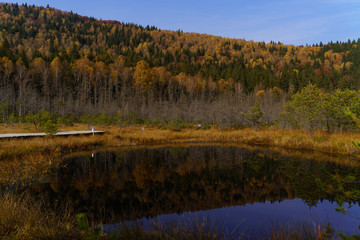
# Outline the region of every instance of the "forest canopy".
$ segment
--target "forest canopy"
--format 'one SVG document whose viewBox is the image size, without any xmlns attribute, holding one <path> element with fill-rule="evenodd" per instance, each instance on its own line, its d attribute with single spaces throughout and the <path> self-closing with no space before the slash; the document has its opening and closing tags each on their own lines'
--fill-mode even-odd
<svg viewBox="0 0 360 240">
<path fill-rule="evenodd" d="M 239 121 L 245 121 L 241 113 L 247 111 L 259 101 L 264 113 L 261 119 L 269 124 L 278 119 L 286 101 L 310 83 L 325 92 L 360 89 L 360 39 L 343 42 L 320 43 L 309 46 L 295 46 L 272 42 L 268 43 L 226 38 L 203 34 L 161 30 L 155 27 L 110 21 L 104 21 L 48 7 L 2 3 L 0 7 L 0 108 L 3 120 L 13 114 L 20 118 L 30 112 L 39 112 L 42 108 L 64 115 L 74 114 L 78 116 L 90 113 L 104 112 L 114 115 L 120 110 L 126 115 L 133 113 L 146 118 L 179 119 L 185 120 L 219 122 L 228 124 Z"/>
</svg>

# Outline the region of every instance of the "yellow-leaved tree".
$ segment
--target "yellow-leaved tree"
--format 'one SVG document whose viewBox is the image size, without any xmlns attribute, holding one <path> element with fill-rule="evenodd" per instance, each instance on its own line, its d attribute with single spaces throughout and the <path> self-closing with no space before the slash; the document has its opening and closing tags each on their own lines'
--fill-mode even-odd
<svg viewBox="0 0 360 240">
<path fill-rule="evenodd" d="M 133 77 L 135 82 L 135 86 L 140 88 L 143 92 L 146 92 L 153 84 L 152 78 L 151 75 L 151 70 L 149 65 L 146 61 L 142 60 L 141 60 L 136 65 Z"/>
</svg>

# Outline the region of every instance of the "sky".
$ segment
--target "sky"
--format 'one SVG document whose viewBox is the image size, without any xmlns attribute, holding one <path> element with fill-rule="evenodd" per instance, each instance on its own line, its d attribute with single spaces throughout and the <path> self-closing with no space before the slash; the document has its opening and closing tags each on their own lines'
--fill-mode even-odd
<svg viewBox="0 0 360 240">
<path fill-rule="evenodd" d="M 127 23 L 134 23 L 145 26 L 150 25 L 166 30 L 181 30 L 185 32 L 192 32 L 203 33 L 225 37 L 268 42 L 272 41 L 290 44 L 299 45 L 334 42 L 351 40 L 360 38 L 360 0 L 125 0 L 48 0 L 18 1 L 8 1 L 8 3 L 23 3 L 34 4 L 38 6 L 44 6 L 48 5 L 65 11 L 72 11 L 79 14 L 105 20 L 116 20 Z"/>
</svg>

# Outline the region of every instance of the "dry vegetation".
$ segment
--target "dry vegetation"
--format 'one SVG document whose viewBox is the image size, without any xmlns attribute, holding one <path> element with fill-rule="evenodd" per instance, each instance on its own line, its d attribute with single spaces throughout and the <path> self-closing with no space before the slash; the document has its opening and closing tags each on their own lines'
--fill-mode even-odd
<svg viewBox="0 0 360 240">
<path fill-rule="evenodd" d="M 133 127 L 119 128 L 116 126 L 108 126 L 104 127 L 96 127 L 96 130 L 103 130 L 107 133 L 103 135 L 87 136 L 55 137 L 21 139 L 5 139 L 0 141 L 0 160 L 11 159 L 33 154 L 45 156 L 50 155 L 54 157 L 75 151 L 84 150 L 94 147 L 117 146 L 130 146 L 146 144 L 191 143 L 241 143 L 253 145 L 278 147 L 280 148 L 298 150 L 309 150 L 317 152 L 358 156 L 360 152 L 356 147 L 353 142 L 360 141 L 360 133 L 342 133 L 330 134 L 323 132 L 317 132 L 310 136 L 305 131 L 295 130 L 288 130 L 272 128 L 266 128 L 256 131 L 250 128 L 238 130 L 232 129 L 221 129 L 214 127 L 205 130 L 197 129 L 195 127 L 178 131 L 174 131 L 170 129 L 152 128 Z M 24 128 L 20 125 L 16 127 L 10 128 L 0 128 L 0 133 L 11 132 L 24 132 Z M 63 127 L 58 131 L 77 130 L 82 130 L 87 129 L 86 125 L 77 124 L 71 127 Z M 27 132 L 33 132 L 31 128 Z"/>
<path fill-rule="evenodd" d="M 146 145 L 153 148 L 161 144 L 221 144 L 232 145 L 249 144 L 248 147 L 269 148 L 288 154 L 310 157 L 358 165 L 359 161 L 352 161 L 344 162 L 345 156 L 358 157 L 359 153 L 352 141 L 360 141 L 360 134 L 334 134 L 330 135 L 322 132 L 315 133 L 311 136 L 304 132 L 274 129 L 270 128 L 256 131 L 252 129 L 236 130 L 232 129 L 222 130 L 215 127 L 204 130 L 194 128 L 175 131 L 169 129 L 149 128 L 142 130 L 140 126 L 134 127 L 119 128 L 115 126 L 96 127 L 97 130 L 104 130 L 108 133 L 103 135 L 68 137 L 53 137 L 22 139 L 0 140 L 0 185 L 4 188 L 35 181 L 41 181 L 48 171 L 58 163 L 63 155 L 84 150 L 89 150 L 95 147 L 133 147 Z M 59 209 L 54 212 L 48 211 L 44 215 L 45 203 L 36 201 L 26 194 L 22 195 L 8 194 L 0 198 L 0 238 L 9 239 L 79 239 L 79 232 L 74 232 L 75 226 L 74 217 L 70 218 L 70 210 Z M 147 233 L 133 229 L 123 229 L 118 239 L 125 239 L 136 235 L 158 240 L 158 236 L 162 236 L 160 232 Z M 1 133 L 8 132 L 24 132 L 24 125 L 17 125 L 10 128 L 1 127 Z M 82 130 L 87 129 L 87 125 L 76 125 L 72 127 L 59 129 L 62 131 L 69 130 Z M 273 236 L 289 240 L 288 233 L 284 234 L 280 231 L 279 235 Z M 33 132 L 32 128 L 26 128 L 26 132 Z M 317 235 L 321 236 L 324 231 L 319 231 Z M 272 238 L 272 236 L 267 236 L 263 239 Z M 332 156 L 325 153 L 332 153 Z M 305 154 L 302 150 L 307 150 Z"/>
<path fill-rule="evenodd" d="M 221 130 L 215 127 L 204 130 L 199 130 L 195 128 L 178 131 L 174 131 L 169 129 L 147 128 L 143 131 L 140 127 L 133 127 L 119 128 L 115 126 L 109 126 L 105 127 L 96 127 L 96 129 L 105 130 L 107 134 L 91 136 L 52 137 L 21 139 L 9 139 L 0 141 L 0 183 L 4 186 L 12 186 L 13 184 L 26 183 L 36 180 L 37 181 L 59 162 L 62 156 L 73 152 L 84 151 L 92 149 L 96 147 L 119 147 L 158 144 L 191 144 L 208 143 L 247 144 L 259 147 L 268 148 L 288 154 L 309 158 L 309 157 L 346 164 L 358 165 L 359 161 L 350 159 L 359 157 L 359 149 L 352 143 L 355 141 L 360 141 L 360 134 L 351 134 L 347 133 L 329 134 L 322 132 L 315 133 L 311 136 L 302 131 L 273 129 L 274 128 L 263 129 L 256 131 L 252 129 L 232 130 Z M 71 130 L 82 130 L 87 129 L 87 125 L 74 125 Z M 22 125 L 17 125 L 17 128 L 13 128 L 14 132 L 19 132 L 24 129 Z M 63 128 L 60 130 L 70 130 L 69 128 Z M 32 128 L 27 130 L 31 132 Z"/>
<path fill-rule="evenodd" d="M 14 194 L 6 194 L 0 198 L 0 239 L 18 240 L 26 239 L 30 240 L 31 239 L 79 239 L 79 233 L 76 233 L 73 227 L 75 223 L 72 218 L 69 210 L 59 210 L 55 212 L 51 212 L 46 208 L 46 215 L 43 210 L 45 209 L 45 203 L 34 199 L 27 194 L 16 195 Z"/>
</svg>

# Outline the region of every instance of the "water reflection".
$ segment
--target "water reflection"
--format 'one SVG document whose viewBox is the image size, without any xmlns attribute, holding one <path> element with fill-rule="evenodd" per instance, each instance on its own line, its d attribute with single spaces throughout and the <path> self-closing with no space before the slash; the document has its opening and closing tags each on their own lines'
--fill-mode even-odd
<svg viewBox="0 0 360 240">
<path fill-rule="evenodd" d="M 331 163 L 285 157 L 277 153 L 236 147 L 206 146 L 192 146 L 190 147 L 166 147 L 154 149 L 137 149 L 115 152 L 100 152 L 84 156 L 76 156 L 65 159 L 59 168 L 52 173 L 50 183 L 37 186 L 35 190 L 42 195 L 46 195 L 54 205 L 71 204 L 78 212 L 86 212 L 93 220 L 108 223 L 113 223 L 118 221 L 152 217 L 164 214 L 176 214 L 235 206 L 243 206 L 258 203 L 280 203 L 285 200 L 300 199 L 308 206 L 314 206 L 326 199 L 331 203 L 334 199 L 334 195 L 322 191 L 315 182 L 315 178 L 319 178 L 323 183 L 332 183 L 329 174 L 360 176 L 360 169 Z M 355 185 L 348 184 L 345 188 L 360 188 L 359 184 Z"/>
</svg>

